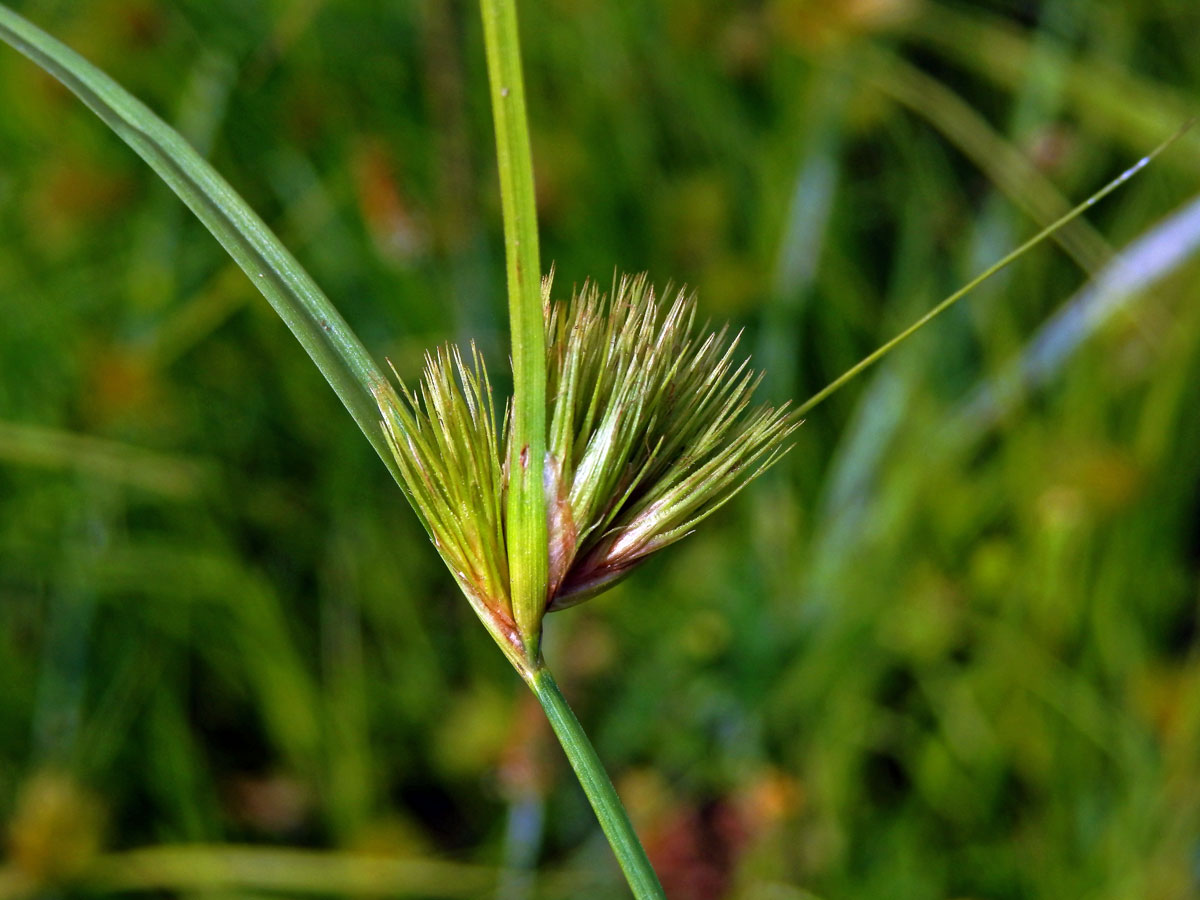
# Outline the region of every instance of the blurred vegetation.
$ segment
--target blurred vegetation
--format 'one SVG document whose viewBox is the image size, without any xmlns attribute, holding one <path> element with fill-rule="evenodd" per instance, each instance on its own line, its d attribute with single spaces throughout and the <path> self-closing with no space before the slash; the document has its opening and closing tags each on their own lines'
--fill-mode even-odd
<svg viewBox="0 0 1200 900">
<path fill-rule="evenodd" d="M 1200 897 L 1200 417 L 1200 265 L 1185 264 L 1087 327 L 1066 318 L 1048 357 L 1037 330 L 1123 247 L 1200 193 L 1199 139 L 1191 136 L 1052 245 L 1034 251 L 860 381 L 811 413 L 785 462 L 697 533 L 603 598 L 548 619 L 547 655 L 618 783 L 672 898 Z M 128 150 L 58 85 L 7 48 L 0 55 L 0 706 L 0 820 L 7 824 L 0 897 L 141 892 L 211 896 L 621 897 L 625 892 L 593 817 L 531 699 L 461 599 L 386 472 L 291 337 L 212 239 Z M 744 326 L 770 401 L 805 398 L 987 263 L 1134 161 L 1197 109 L 1200 9 L 1192 0 L 1051 0 L 1047 2 L 565 0 L 522 4 L 544 257 L 561 289 L 623 270 L 697 287 L 703 312 Z M 477 11 L 472 3 L 291 0 L 35 0 L 11 5 L 92 59 L 185 132 L 282 235 L 373 350 L 411 377 L 426 346 L 473 337 L 498 371 L 506 356 L 499 212 Z M 1037 350 L 1041 385 L 996 393 L 1012 361 Z"/>
</svg>

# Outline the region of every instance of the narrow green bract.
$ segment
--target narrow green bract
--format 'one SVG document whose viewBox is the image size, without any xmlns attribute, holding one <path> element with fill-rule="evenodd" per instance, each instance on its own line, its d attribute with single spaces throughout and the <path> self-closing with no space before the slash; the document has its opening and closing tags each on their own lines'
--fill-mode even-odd
<svg viewBox="0 0 1200 900">
<path fill-rule="evenodd" d="M 536 461 L 544 457 L 546 428 L 545 411 L 544 331 L 541 323 L 539 241 L 531 149 L 520 55 L 516 0 L 480 0 L 496 141 L 497 161 L 503 215 L 514 394 L 510 410 L 508 455 L 510 478 L 506 507 L 506 536 L 512 571 L 511 595 L 514 621 L 531 658 L 538 654 L 547 577 L 545 501 Z"/>
<path fill-rule="evenodd" d="M 375 424 L 372 386 L 383 378 L 374 360 L 313 279 L 244 200 L 183 137 L 107 75 L 72 50 L 5 6 L 0 5 L 0 38 L 24 54 L 70 89 L 147 162 L 218 240 L 299 341 L 394 476 L 401 480 Z"/>
<path fill-rule="evenodd" d="M 683 537 L 777 458 L 798 421 L 783 408 L 751 407 L 752 394 L 761 377 L 735 356 L 738 340 L 726 326 L 715 332 L 697 327 L 695 297 L 681 291 L 664 307 L 644 277 L 622 279 L 609 297 L 589 283 L 568 302 L 549 302 L 550 280 L 544 283 L 549 431 L 544 467 L 551 580 L 543 611 L 561 608 L 591 597 L 624 576 L 649 555 Z M 376 392 L 387 437 L 405 479 L 407 491 L 441 555 L 496 639 L 521 655 L 509 592 L 505 539 L 506 459 L 511 459 L 511 415 L 502 453 L 497 441 L 493 402 L 484 365 L 473 347 L 469 367 L 457 351 L 446 348 L 429 357 L 418 393 L 382 387 Z"/>
</svg>

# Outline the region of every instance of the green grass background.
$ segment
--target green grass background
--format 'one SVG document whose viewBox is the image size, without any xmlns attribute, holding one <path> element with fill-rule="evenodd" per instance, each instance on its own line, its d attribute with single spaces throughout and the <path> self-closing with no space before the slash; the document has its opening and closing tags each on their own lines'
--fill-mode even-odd
<svg viewBox="0 0 1200 900">
<path fill-rule="evenodd" d="M 123 145 L 49 77 L 6 48 L 0 66 L 0 807 L 6 838 L 0 897 L 101 895 L 149 890 L 172 896 L 622 897 L 625 889 L 583 798 L 531 699 L 461 599 L 387 473 L 281 323 L 211 238 Z M 1200 192 L 1200 139 L 1190 136 L 1053 245 L 1036 249 L 869 374 L 810 414 L 788 458 L 719 515 L 606 596 L 548 619 L 547 656 L 614 776 L 672 898 L 1180 898 L 1200 896 L 1200 299 L 1193 262 L 1143 292 L 994 417 L 972 416 L 971 398 L 1000 381 L 1047 320 L 1123 247 Z M 770 400 L 804 399 L 973 274 L 1136 160 L 1198 109 L 1200 8 L 1188 0 L 1015 2 L 560 0 L 521 4 L 544 256 L 560 291 L 625 270 L 698 289 L 702 313 L 743 326 Z M 499 204 L 477 8 L 472 3 L 295 0 L 43 0 L 12 5 L 122 81 L 192 140 L 282 235 L 372 350 L 412 378 L 427 346 L 473 338 L 499 373 L 507 356 Z"/>
</svg>

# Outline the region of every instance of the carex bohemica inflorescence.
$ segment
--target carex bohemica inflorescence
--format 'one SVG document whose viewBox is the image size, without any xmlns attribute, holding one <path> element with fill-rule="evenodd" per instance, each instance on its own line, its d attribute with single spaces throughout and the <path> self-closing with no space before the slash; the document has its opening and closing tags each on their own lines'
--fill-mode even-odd
<svg viewBox="0 0 1200 900">
<path fill-rule="evenodd" d="M 644 276 L 622 278 L 608 295 L 589 282 L 567 302 L 550 302 L 550 278 L 542 284 L 546 328 L 548 428 L 544 480 L 548 525 L 549 580 L 545 612 L 586 600 L 622 578 L 646 557 L 683 537 L 777 459 L 798 422 L 785 407 L 751 406 L 752 395 L 761 377 L 736 357 L 738 336 L 697 323 L 695 296 L 680 290 L 669 304 L 661 302 Z M 428 355 L 418 390 L 379 385 L 375 391 L 387 438 L 418 516 L 474 609 L 509 656 L 521 653 L 511 607 L 504 527 L 508 428 L 501 441 L 486 367 L 473 346 L 468 361 L 458 349 L 445 346 Z"/>
</svg>

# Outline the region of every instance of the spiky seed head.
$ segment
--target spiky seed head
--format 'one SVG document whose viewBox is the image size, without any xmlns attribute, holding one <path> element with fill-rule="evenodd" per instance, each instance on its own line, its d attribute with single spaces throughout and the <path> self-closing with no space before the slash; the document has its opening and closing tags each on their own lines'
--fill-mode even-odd
<svg viewBox="0 0 1200 900">
<path fill-rule="evenodd" d="M 609 296 L 589 283 L 568 302 L 548 304 L 548 395 L 551 399 L 546 496 L 557 499 L 551 514 L 551 581 L 547 609 L 558 609 L 588 598 L 621 578 L 651 554 L 685 536 L 776 459 L 797 423 L 784 408 L 750 407 L 753 392 L 761 378 L 736 358 L 739 336 L 697 325 L 695 296 L 680 289 L 667 304 L 660 303 L 645 276 L 622 278 Z"/>
<path fill-rule="evenodd" d="M 519 664 L 523 650 L 513 618 L 509 592 L 509 574 L 504 535 L 503 500 L 505 489 L 492 393 L 483 361 L 472 343 L 469 365 L 457 348 L 447 346 L 425 356 L 425 368 L 416 393 L 409 390 L 396 374 L 399 390 L 386 383 L 375 385 L 374 396 L 381 412 L 384 435 L 401 471 L 404 491 L 435 546 L 473 608 L 505 652 Z"/>
<path fill-rule="evenodd" d="M 547 611 L 579 603 L 624 577 L 646 557 L 685 536 L 779 457 L 798 422 L 784 407 L 751 406 L 752 394 L 761 377 L 737 360 L 738 335 L 697 325 L 695 296 L 679 290 L 667 305 L 661 304 L 644 276 L 622 278 L 608 295 L 589 282 L 567 302 L 549 302 L 550 280 L 543 282 L 547 335 L 548 436 L 544 478 L 549 533 Z M 513 625 L 504 537 L 505 453 L 499 445 L 491 391 L 483 362 L 472 345 L 469 366 L 456 349 L 444 348 L 429 356 L 418 392 L 381 385 L 376 392 L 386 436 L 404 477 L 406 492 L 431 538 L 480 617 L 509 654 L 522 652 Z"/>
</svg>

